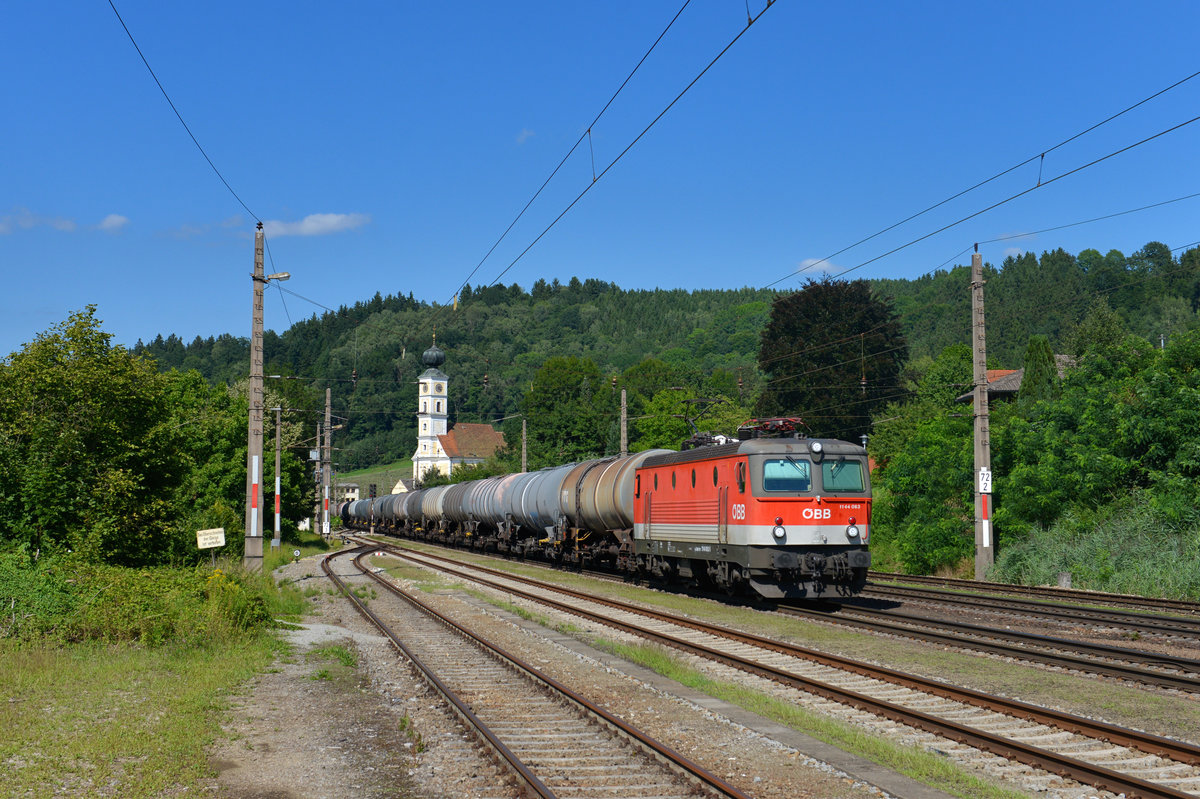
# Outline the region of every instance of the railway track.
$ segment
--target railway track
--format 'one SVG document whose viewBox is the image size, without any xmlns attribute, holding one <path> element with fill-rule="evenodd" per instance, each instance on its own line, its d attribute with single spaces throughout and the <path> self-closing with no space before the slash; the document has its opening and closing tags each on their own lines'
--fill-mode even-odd
<svg viewBox="0 0 1200 799">
<path fill-rule="evenodd" d="M 850 601 L 839 604 L 834 614 L 800 606 L 780 605 L 774 607 L 778 612 L 832 625 L 855 628 L 972 651 L 976 651 L 1072 671 L 1094 674 L 1163 689 L 1200 693 L 1200 660 L 1163 653 L 941 619 L 895 610 L 882 610 Z M 1113 626 L 1131 633 L 1191 637 L 1200 634 L 1200 619 L 1148 616 L 1137 613 L 1111 613 L 1103 610 L 1098 619 L 1086 608 L 1063 608 L 1061 614 L 1043 604 L 1028 603 L 1045 618 Z M 966 605 L 1008 612 L 1011 600 L 993 597 L 968 596 Z M 627 580 L 605 572 L 582 569 L 579 573 L 607 582 L 623 583 Z M 933 603 L 945 597 L 949 605 L 962 595 L 951 592 L 920 593 L 920 597 Z M 1144 629 L 1137 624 L 1147 618 L 1155 625 Z M 891 592 L 887 597 L 904 598 L 904 593 Z M 696 596 L 707 597 L 707 593 L 699 592 Z M 729 601 L 718 595 L 718 601 Z"/>
<path fill-rule="evenodd" d="M 1009 658 L 1125 680 L 1154 687 L 1200 693 L 1200 660 L 1122 647 L 1100 644 L 902 613 L 848 605 L 843 605 L 835 614 L 801 607 L 781 606 L 776 609 L 780 613 L 822 623 L 856 628 L 968 650 L 986 652 Z"/>
<path fill-rule="evenodd" d="M 736 788 L 598 707 L 524 661 L 475 635 L 417 597 L 378 575 L 361 561 L 376 548 L 367 546 L 326 556 L 321 568 L 363 616 L 391 641 L 499 763 L 515 778 L 523 795 L 543 798 L 582 796 L 692 798 L 700 791 L 711 796 L 746 799 Z M 406 604 L 408 611 L 387 622 L 356 596 L 332 567 L 333 558 L 351 554 L 360 573 Z"/>
<path fill-rule="evenodd" d="M 1151 633 L 1189 639 L 1200 639 L 1200 618 L 1195 618 L 1091 607 L 1078 607 L 1005 597 L 984 596 L 953 591 L 899 586 L 869 585 L 859 597 L 846 604 L 852 607 L 860 606 L 863 600 L 873 600 L 935 603 L 940 607 L 957 606 L 994 614 L 1020 615 L 1052 621 L 1124 630 L 1140 634 Z"/>
<path fill-rule="evenodd" d="M 1186 600 L 1146 597 L 1085 590 L 1044 586 L 1029 586 L 929 576 L 919 576 L 873 571 L 869 573 L 868 586 L 873 587 L 885 583 L 935 586 L 970 592 L 1023 596 L 1059 602 L 1071 602 L 1086 605 L 1103 605 L 1200 616 L 1200 602 Z"/>
<path fill-rule="evenodd" d="M 804 694 L 816 696 L 955 741 L 971 750 L 978 750 L 1119 794 L 1147 797 L 1183 797 L 1200 795 L 1200 746 L 1182 742 L 967 689 L 721 627 L 559 587 L 430 554 L 380 546 L 380 550 L 557 610 L 585 618 L 770 680 Z"/>
</svg>

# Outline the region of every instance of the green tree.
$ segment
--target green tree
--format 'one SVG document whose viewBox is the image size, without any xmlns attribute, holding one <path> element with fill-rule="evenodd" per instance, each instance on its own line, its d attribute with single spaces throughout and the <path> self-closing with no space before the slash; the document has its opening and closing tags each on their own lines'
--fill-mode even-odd
<svg viewBox="0 0 1200 799">
<path fill-rule="evenodd" d="M 523 402 L 523 411 L 528 422 L 529 460 L 531 469 L 567 463 L 603 455 L 608 431 L 616 413 L 613 391 L 595 363 L 589 359 L 568 356 L 548 359 L 536 373 L 532 385 Z"/>
<path fill-rule="evenodd" d="M 1047 337 L 1038 335 L 1031 337 L 1025 353 L 1024 369 L 1018 401 L 1026 408 L 1030 408 L 1042 401 L 1055 398 L 1059 393 L 1057 365 Z"/>
<path fill-rule="evenodd" d="M 110 343 L 111 335 L 101 331 L 94 306 L 86 307 L 4 360 L 0 370 L 0 475 L 0 531 L 8 541 L 51 550 L 71 549 L 87 558 L 122 565 L 142 565 L 162 560 L 162 531 L 171 527 L 173 499 L 187 472 L 177 453 L 180 438 L 173 425 L 164 382 L 151 362 Z"/>
<path fill-rule="evenodd" d="M 966 343 L 946 348 L 922 376 L 912 397 L 905 402 L 892 402 L 879 412 L 868 449 L 877 466 L 873 481 L 874 492 L 872 543 L 884 560 L 894 560 L 908 573 L 926 573 L 954 565 L 969 555 L 973 539 L 972 424 L 969 406 L 955 402 L 969 385 L 972 373 L 972 352 Z"/>
<path fill-rule="evenodd" d="M 761 416 L 798 415 L 807 423 L 813 435 L 854 440 L 870 429 L 871 413 L 903 393 L 900 380 L 902 367 L 907 358 L 907 347 L 897 316 L 889 302 L 876 296 L 866 280 L 846 282 L 825 278 L 820 281 L 810 280 L 801 291 L 777 299 L 772 307 L 770 322 L 762 333 L 758 363 L 768 382 L 755 410 Z"/>
</svg>

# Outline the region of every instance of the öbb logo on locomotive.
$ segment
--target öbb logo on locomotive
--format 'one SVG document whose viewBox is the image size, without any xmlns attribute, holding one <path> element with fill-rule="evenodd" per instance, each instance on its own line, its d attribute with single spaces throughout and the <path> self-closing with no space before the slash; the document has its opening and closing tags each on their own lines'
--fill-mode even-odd
<svg viewBox="0 0 1200 799">
<path fill-rule="evenodd" d="M 350 529 L 387 533 L 448 545 L 624 573 L 637 578 L 673 583 L 689 583 L 734 594 L 753 592 L 767 599 L 801 598 L 832 599 L 853 595 L 863 588 L 870 563 L 870 476 L 865 448 L 847 441 L 805 438 L 789 420 L 752 420 L 738 430 L 739 440 L 700 446 L 685 441 L 682 451 L 653 450 L 344 503 L 338 512 Z"/>
</svg>

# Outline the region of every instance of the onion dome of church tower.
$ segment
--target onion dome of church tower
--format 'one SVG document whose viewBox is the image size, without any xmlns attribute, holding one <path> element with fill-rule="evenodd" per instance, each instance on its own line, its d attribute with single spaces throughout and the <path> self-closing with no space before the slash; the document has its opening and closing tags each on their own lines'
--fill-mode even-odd
<svg viewBox="0 0 1200 799">
<path fill-rule="evenodd" d="M 431 347 L 424 352 L 422 356 L 422 362 L 428 367 L 435 368 L 441 365 L 445 362 L 445 352 L 437 346 L 435 340 Z"/>
</svg>

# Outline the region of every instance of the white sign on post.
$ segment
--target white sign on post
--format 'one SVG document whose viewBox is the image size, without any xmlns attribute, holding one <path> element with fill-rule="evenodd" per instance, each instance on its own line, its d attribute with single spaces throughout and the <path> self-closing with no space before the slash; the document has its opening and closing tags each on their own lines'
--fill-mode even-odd
<svg viewBox="0 0 1200 799">
<path fill-rule="evenodd" d="M 979 488 L 979 493 L 986 494 L 992 493 L 992 475 L 991 470 L 985 467 L 981 467 L 978 474 Z"/>
<path fill-rule="evenodd" d="M 197 531 L 197 544 L 199 549 L 205 549 L 218 548 L 225 545 L 225 533 L 224 528 L 216 528 L 212 529 L 202 530 Z"/>
</svg>

